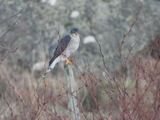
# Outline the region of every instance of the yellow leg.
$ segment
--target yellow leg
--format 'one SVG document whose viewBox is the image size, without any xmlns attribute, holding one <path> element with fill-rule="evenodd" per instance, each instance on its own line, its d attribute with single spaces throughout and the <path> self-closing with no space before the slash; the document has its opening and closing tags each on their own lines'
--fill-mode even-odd
<svg viewBox="0 0 160 120">
<path fill-rule="evenodd" d="M 72 64 L 70 65 L 74 64 L 67 58 L 66 59 L 66 64 Z"/>
</svg>

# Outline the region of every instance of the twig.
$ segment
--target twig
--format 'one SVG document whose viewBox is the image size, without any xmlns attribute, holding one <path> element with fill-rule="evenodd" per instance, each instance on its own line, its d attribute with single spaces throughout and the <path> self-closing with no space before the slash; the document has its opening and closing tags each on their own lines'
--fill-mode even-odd
<svg viewBox="0 0 160 120">
<path fill-rule="evenodd" d="M 6 55 L 4 57 L 0 62 L 0 66 L 1 64 L 12 51 L 12 53 L 17 52 L 15 51 L 19 48 L 17 47 L 16 49 L 12 50 L 11 48 L 7 48 L 7 47 L 0 46 L 0 48 L 1 48 L 8 51 Z M 7 33 L 12 29 L 15 24 L 17 24 L 17 23 L 21 16 L 20 15 L 17 19 L 9 28 L 0 38 L 0 39 L 4 38 Z M 22 12 L 22 8 L 19 12 L 13 15 L 2 22 L 0 24 L 2 24 L 9 20 L 10 19 L 16 16 Z"/>
<path fill-rule="evenodd" d="M 13 15 L 2 22 L 0 24 L 3 24 L 4 23 L 15 16 L 21 13 L 22 12 L 22 8 L 19 12 Z"/>
<path fill-rule="evenodd" d="M 1 66 L 1 64 L 7 57 L 10 53 L 12 53 L 17 52 L 15 51 L 19 48 L 17 46 L 17 48 L 13 50 L 12 51 L 10 47 L 10 49 L 3 47 L 3 49 L 6 49 L 8 51 L 6 55 L 5 55 L 3 59 L 1 59 L 0 64 Z M 2 47 L 1 45 L 0 48 Z"/>
<path fill-rule="evenodd" d="M 12 29 L 15 24 L 17 24 L 18 21 L 21 16 L 20 15 L 17 19 L 9 28 L 0 38 L 1 40 L 4 36 L 5 37 L 6 34 Z M 10 17 L 10 19 L 16 15 L 21 13 L 23 11 L 21 10 L 20 12 L 16 14 L 11 17 Z M 7 22 L 5 21 L 1 23 Z M 9 18 L 7 19 L 8 21 L 9 19 Z"/>
<path fill-rule="evenodd" d="M 59 37 L 58 42 L 59 42 L 61 38 L 60 33 L 60 26 L 58 21 L 57 23 L 57 27 L 58 25 L 57 32 L 57 33 Z"/>
</svg>

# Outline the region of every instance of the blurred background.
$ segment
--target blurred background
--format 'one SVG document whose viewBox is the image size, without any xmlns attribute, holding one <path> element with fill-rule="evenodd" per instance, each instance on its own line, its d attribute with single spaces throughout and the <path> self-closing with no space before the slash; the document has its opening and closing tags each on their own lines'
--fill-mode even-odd
<svg viewBox="0 0 160 120">
<path fill-rule="evenodd" d="M 114 120 L 137 119 L 141 120 L 159 118 L 159 106 L 160 102 L 159 83 L 160 76 L 159 72 L 160 66 L 159 62 L 160 56 L 160 0 L 0 0 L 0 109 L 0 119 L 11 120 L 33 120 L 37 119 L 44 120 L 54 120 L 65 120 L 71 118 L 69 105 L 68 101 L 66 83 L 63 68 L 63 62 L 59 63 L 49 76 L 43 81 L 42 77 L 59 39 L 68 34 L 72 28 L 78 28 L 80 35 L 80 46 L 76 53 L 72 58 L 75 64 L 74 70 L 77 87 L 76 87 L 78 106 L 80 110 L 80 115 L 85 119 L 102 119 Z"/>
<path fill-rule="evenodd" d="M 159 32 L 160 28 L 160 1 L 158 0 L 90 0 L 23 0 L 0 0 L 0 24 L 0 34 L 1 36 L 12 26 L 19 16 L 21 16 L 18 21 L 3 38 L 0 39 L 0 45 L 9 48 L 11 45 L 13 49 L 18 47 L 18 50 L 13 54 L 11 54 L 5 62 L 4 65 L 8 65 L 14 70 L 18 72 L 26 71 L 30 71 L 34 68 L 38 69 L 38 64 L 44 67 L 44 63 L 48 66 L 48 62 L 52 55 L 53 51 L 57 44 L 59 37 L 62 37 L 70 32 L 71 29 L 75 27 L 79 29 L 80 33 L 81 41 L 80 47 L 76 53 L 76 63 L 79 64 L 84 61 L 81 59 L 86 58 L 92 60 L 91 64 L 99 63 L 101 60 L 99 50 L 95 38 L 90 30 L 91 22 L 92 24 L 93 31 L 96 35 L 97 39 L 101 45 L 103 52 L 105 56 L 106 64 L 111 70 L 119 69 L 119 62 L 117 46 L 123 40 L 123 36 L 129 31 L 130 27 L 138 16 L 138 19 L 132 29 L 132 30 L 125 39 L 123 46 L 122 54 L 128 53 L 128 50 L 132 48 L 136 41 L 139 41 L 135 48 L 135 49 L 131 51 L 135 54 L 143 49 L 151 41 L 152 41 Z M 0 49 L 0 59 L 2 59 L 6 53 L 6 50 Z M 19 12 L 21 10 L 23 11 L 19 14 L 6 21 L 5 20 L 10 17 Z M 139 13 L 137 17 L 138 11 Z"/>
</svg>

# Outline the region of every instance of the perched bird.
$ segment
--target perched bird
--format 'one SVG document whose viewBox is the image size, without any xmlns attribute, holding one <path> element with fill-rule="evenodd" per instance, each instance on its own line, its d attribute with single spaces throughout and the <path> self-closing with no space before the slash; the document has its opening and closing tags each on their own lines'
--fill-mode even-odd
<svg viewBox="0 0 160 120">
<path fill-rule="evenodd" d="M 66 64 L 72 64 L 72 63 L 68 58 L 78 49 L 80 41 L 80 39 L 79 35 L 78 30 L 77 28 L 73 28 L 70 32 L 70 34 L 65 36 L 66 37 L 64 37 L 59 41 L 58 45 L 54 51 L 53 57 L 52 58 L 49 62 L 49 64 L 48 68 L 42 77 L 44 78 L 55 66 L 56 64 L 57 63 L 61 61 L 65 61 L 66 59 Z"/>
</svg>

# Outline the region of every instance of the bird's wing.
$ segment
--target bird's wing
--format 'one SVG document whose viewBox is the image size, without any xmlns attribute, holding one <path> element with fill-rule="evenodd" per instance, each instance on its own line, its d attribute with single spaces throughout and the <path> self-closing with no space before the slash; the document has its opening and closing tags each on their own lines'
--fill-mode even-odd
<svg viewBox="0 0 160 120">
<path fill-rule="evenodd" d="M 68 35 L 66 36 L 59 41 L 61 42 L 59 42 L 57 47 L 54 52 L 54 54 L 52 58 L 49 62 L 49 67 L 55 59 L 60 55 L 62 54 L 62 53 L 67 47 L 71 39 L 70 35 Z"/>
</svg>

